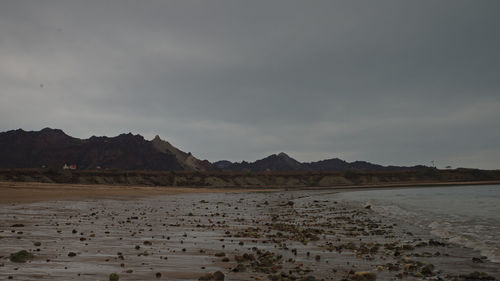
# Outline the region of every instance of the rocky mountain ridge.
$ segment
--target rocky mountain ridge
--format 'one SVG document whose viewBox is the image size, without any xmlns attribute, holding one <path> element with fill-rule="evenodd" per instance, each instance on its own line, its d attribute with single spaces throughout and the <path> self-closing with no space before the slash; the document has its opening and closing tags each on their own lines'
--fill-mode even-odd
<svg viewBox="0 0 500 281">
<path fill-rule="evenodd" d="M 277 171 L 347 171 L 351 170 L 356 171 L 386 171 L 409 170 L 414 170 L 430 168 L 422 165 L 409 167 L 397 166 L 384 166 L 363 161 L 348 162 L 337 158 L 329 159 L 313 162 L 306 162 L 302 163 L 294 159 L 283 152 L 281 152 L 250 163 L 245 161 L 239 162 L 232 162 L 225 160 L 214 162 L 213 165 L 217 168 L 224 171 L 250 171 L 254 172 Z"/>
<path fill-rule="evenodd" d="M 142 135 L 122 134 L 115 137 L 93 136 L 87 139 L 80 139 L 69 136 L 59 129 L 46 128 L 39 131 L 25 131 L 21 129 L 0 133 L 0 168 L 34 168 L 39 167 L 60 168 L 66 165 L 74 165 L 79 169 L 109 169 L 132 170 L 204 171 L 212 169 L 212 165 L 207 161 L 199 160 L 189 153 L 183 152 L 157 136 L 151 141 L 145 140 Z"/>
<path fill-rule="evenodd" d="M 279 172 L 302 171 L 382 171 L 415 170 L 429 168 L 424 166 L 403 167 L 395 166 L 384 166 L 362 161 L 349 162 L 336 158 L 306 163 L 299 162 L 285 153 L 274 154 L 254 162 L 232 162 L 225 160 L 212 163 L 206 160 L 199 160 L 191 154 L 183 151 L 157 136 L 151 142 L 140 135 L 129 134 L 121 134 L 115 137 L 93 136 L 87 139 L 82 139 L 71 137 L 59 129 L 46 128 L 39 131 L 26 131 L 19 129 L 0 133 L 0 168 L 60 168 L 65 167 L 90 170 L 106 169 L 133 170 L 184 171 L 200 172 L 213 170 L 226 171 L 244 171 L 259 172 L 274 171 Z"/>
</svg>

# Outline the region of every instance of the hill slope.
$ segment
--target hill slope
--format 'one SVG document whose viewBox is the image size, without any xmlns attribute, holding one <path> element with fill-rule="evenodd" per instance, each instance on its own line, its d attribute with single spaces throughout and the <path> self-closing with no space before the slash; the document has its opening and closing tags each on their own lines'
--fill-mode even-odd
<svg viewBox="0 0 500 281">
<path fill-rule="evenodd" d="M 31 168 L 44 166 L 58 168 L 66 164 L 75 164 L 80 169 L 97 169 L 150 170 L 173 170 L 202 171 L 211 169 L 211 164 L 207 161 L 202 161 L 187 153 L 183 152 L 157 137 L 152 141 L 145 140 L 141 135 L 124 134 L 114 137 L 92 137 L 88 139 L 79 139 L 66 135 L 62 130 L 46 128 L 39 131 L 32 131 L 16 130 L 0 133 L 0 168 Z"/>
</svg>

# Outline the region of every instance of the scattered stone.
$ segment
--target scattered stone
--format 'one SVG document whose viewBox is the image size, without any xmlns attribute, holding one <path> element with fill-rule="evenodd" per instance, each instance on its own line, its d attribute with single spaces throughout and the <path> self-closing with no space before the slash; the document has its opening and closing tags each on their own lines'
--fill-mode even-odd
<svg viewBox="0 0 500 281">
<path fill-rule="evenodd" d="M 459 277 L 464 279 L 467 280 L 496 280 L 496 278 L 487 274 L 487 273 L 475 271 L 475 272 L 470 273 L 465 275 L 459 275 Z"/>
<path fill-rule="evenodd" d="M 246 266 L 244 264 L 238 263 L 240 264 L 236 264 L 238 265 L 231 270 L 234 272 L 245 272 L 246 270 Z"/>
<path fill-rule="evenodd" d="M 26 261 L 34 258 L 34 255 L 31 253 L 25 250 L 22 250 L 15 253 L 10 254 L 9 258 L 10 260 L 10 261 L 18 263 L 25 263 Z"/>
<path fill-rule="evenodd" d="M 214 273 L 208 273 L 198 278 L 200 279 L 197 280 L 202 281 L 223 281 L 225 280 L 225 276 L 221 271 L 217 271 Z"/>
<path fill-rule="evenodd" d="M 111 273 L 109 277 L 109 281 L 118 281 L 120 277 L 119 276 L 117 273 Z"/>
<path fill-rule="evenodd" d="M 420 273 L 424 276 L 432 276 L 434 275 L 433 271 L 434 269 L 434 265 L 432 264 L 427 264 L 425 265 L 421 268 L 421 269 Z"/>
<path fill-rule="evenodd" d="M 371 272 L 365 271 L 361 271 L 363 272 L 355 272 L 354 274 L 350 275 L 350 277 L 352 280 L 361 281 L 371 281 L 376 280 L 376 274 Z"/>
<path fill-rule="evenodd" d="M 473 257 L 472 260 L 472 262 L 477 263 L 484 263 L 484 262 L 481 258 Z"/>
<path fill-rule="evenodd" d="M 213 273 L 213 277 L 214 281 L 224 281 L 225 277 L 225 275 L 220 271 L 215 271 L 217 272 Z"/>
<path fill-rule="evenodd" d="M 96 213 L 92 216 L 70 217 L 72 226 L 63 226 L 68 219 L 61 221 L 53 219 L 47 224 L 40 223 L 41 227 L 49 226 L 52 235 L 56 233 L 58 243 L 46 242 L 45 236 L 33 236 L 28 230 L 21 239 L 21 229 L 0 230 L 4 241 L 21 243 L 24 237 L 27 246 L 32 243 L 31 252 L 39 251 L 42 243 L 35 240 L 44 241 L 44 254 L 55 260 L 69 250 L 79 250 L 75 253 L 69 252 L 70 257 L 95 251 L 102 256 L 117 249 L 122 250 L 115 256 L 100 258 L 95 262 L 107 262 L 107 266 L 119 266 L 124 279 L 135 279 L 131 268 L 159 279 L 163 277 L 157 262 L 165 262 L 168 254 L 174 261 L 176 255 L 186 258 L 182 243 L 190 246 L 190 253 L 202 256 L 228 272 L 232 280 L 251 280 L 308 281 L 331 280 L 373 281 L 377 278 L 386 280 L 400 278 L 404 280 L 495 280 L 490 274 L 496 274 L 494 267 L 485 257 L 469 255 L 458 256 L 456 246 L 444 240 L 432 240 L 430 235 L 420 236 L 420 231 L 409 231 L 367 210 L 374 206 L 353 207 L 342 202 L 333 206 L 331 201 L 313 200 L 293 195 L 294 200 L 301 203 L 295 206 L 291 194 L 270 194 L 261 198 L 249 196 L 247 200 L 219 202 L 201 205 L 194 201 L 192 211 L 188 217 L 180 200 L 177 206 L 165 212 L 155 210 L 154 206 L 134 206 L 133 210 L 109 211 L 104 208 L 97 212 L 101 217 L 100 221 L 94 221 Z M 123 240 L 123 248 L 100 248 L 103 239 Z M 225 274 L 220 272 L 203 273 L 199 280 L 224 280 Z M 447 263 L 455 260 L 462 266 L 458 272 L 453 272 Z M 206 272 L 213 266 L 204 263 L 192 265 Z M 204 241 L 204 230 L 214 235 L 215 239 Z M 0 263 L 0 269 L 21 270 Z M 70 263 L 72 259 L 62 259 L 62 268 Z M 150 217 L 149 213 L 161 212 L 161 217 Z M 67 280 L 78 274 L 69 269 L 65 274 L 72 274 Z M 136 215 L 141 220 L 131 221 L 131 215 Z M 488 273 L 471 272 L 480 268 Z M 127 264 L 120 263 L 126 259 L 121 252 L 127 254 Z M 83 250 L 78 249 L 84 244 L 88 247 Z M 33 262 L 30 266 L 39 266 L 38 262 Z M 18 276 L 8 271 L 3 278 L 10 274 Z M 0 260 L 9 258 L 0 255 Z M 17 222 L 27 220 L 15 218 Z M 51 266 L 58 266 L 60 260 Z"/>
<path fill-rule="evenodd" d="M 432 239 L 430 239 L 428 243 L 429 246 L 446 246 L 446 244 L 442 242 L 437 241 Z"/>
</svg>

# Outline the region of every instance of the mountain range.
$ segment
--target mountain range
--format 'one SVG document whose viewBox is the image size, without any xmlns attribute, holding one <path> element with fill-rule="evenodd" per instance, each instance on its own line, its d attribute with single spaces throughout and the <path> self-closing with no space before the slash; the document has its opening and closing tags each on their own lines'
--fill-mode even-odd
<svg viewBox="0 0 500 281">
<path fill-rule="evenodd" d="M 145 140 L 142 136 L 129 133 L 113 137 L 99 137 L 93 136 L 87 139 L 80 139 L 69 136 L 59 129 L 46 128 L 39 131 L 25 131 L 21 129 L 0 133 L 0 167 L 8 168 L 61 167 L 65 165 L 75 165 L 79 169 L 107 169 L 138 170 L 203 171 L 212 169 L 212 165 L 207 160 L 203 161 L 174 147 L 166 141 L 162 140 L 157 136 L 151 141 Z"/>
<path fill-rule="evenodd" d="M 262 159 L 250 163 L 245 161 L 235 163 L 225 160 L 214 162 L 213 165 L 217 168 L 224 171 L 250 171 L 254 172 L 275 171 L 346 171 L 350 170 L 361 171 L 385 171 L 408 170 L 415 170 L 427 168 L 427 167 L 419 165 L 419 166 L 406 167 L 400 166 L 384 166 L 363 161 L 347 162 L 343 160 L 336 158 L 312 162 L 300 162 L 292 158 L 285 153 L 282 152 L 278 154 L 274 154 Z"/>
<path fill-rule="evenodd" d="M 398 166 L 383 166 L 362 161 L 348 162 L 337 158 L 307 163 L 301 163 L 284 153 L 274 154 L 254 162 L 232 162 L 225 160 L 214 162 L 213 164 L 206 160 L 201 160 L 188 153 L 184 152 L 157 136 L 150 142 L 140 135 L 124 134 L 115 137 L 93 136 L 87 139 L 80 139 L 69 136 L 59 129 L 46 128 L 39 131 L 26 131 L 19 129 L 0 133 L 0 168 L 36 168 L 41 167 L 60 168 L 66 165 L 74 165 L 79 169 L 105 169 L 138 170 L 191 171 L 207 171 L 211 170 L 232 171 L 250 171 L 254 172 L 275 171 L 344 171 L 348 170 L 369 171 L 394 170 L 412 170 L 426 168 L 425 166 L 402 167 Z"/>
</svg>

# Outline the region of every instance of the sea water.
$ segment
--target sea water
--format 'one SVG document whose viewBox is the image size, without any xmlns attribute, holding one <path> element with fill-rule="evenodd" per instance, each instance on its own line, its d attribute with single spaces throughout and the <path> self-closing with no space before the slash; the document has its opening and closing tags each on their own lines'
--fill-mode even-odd
<svg viewBox="0 0 500 281">
<path fill-rule="evenodd" d="M 433 234 L 464 246 L 478 250 L 494 262 L 500 262 L 500 185 L 427 187 L 345 192 L 336 195 L 341 199 L 358 202 L 364 205 L 370 205 L 373 210 L 385 216 L 403 220 L 417 225 L 428 230 Z"/>
</svg>

